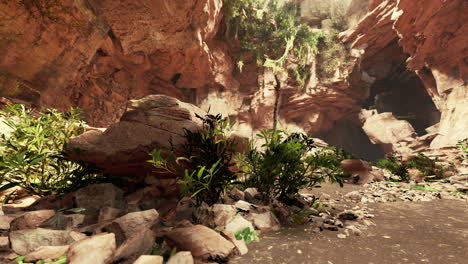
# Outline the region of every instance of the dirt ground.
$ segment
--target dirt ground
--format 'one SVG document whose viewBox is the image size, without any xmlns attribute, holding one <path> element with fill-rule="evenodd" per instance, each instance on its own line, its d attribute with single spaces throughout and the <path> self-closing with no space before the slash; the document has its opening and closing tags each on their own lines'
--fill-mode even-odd
<svg viewBox="0 0 468 264">
<path fill-rule="evenodd" d="M 339 231 L 325 231 L 315 234 L 308 225 L 286 227 L 278 232 L 266 233 L 260 237 L 261 242 L 249 244 L 249 254 L 231 260 L 229 264 L 247 264 L 251 263 L 274 264 L 352 264 L 384 264 L 413 263 L 462 264 L 468 263 L 468 203 L 465 201 L 441 199 L 428 202 L 396 202 L 367 204 L 368 207 L 374 209 L 372 213 L 376 216 L 370 220 L 377 225 L 365 229 L 360 237 L 352 235 L 346 238 L 338 238 Z M 337 195 L 361 188 L 355 185 L 349 185 L 342 189 L 326 186 L 317 193 L 324 192 L 333 195 Z"/>
</svg>

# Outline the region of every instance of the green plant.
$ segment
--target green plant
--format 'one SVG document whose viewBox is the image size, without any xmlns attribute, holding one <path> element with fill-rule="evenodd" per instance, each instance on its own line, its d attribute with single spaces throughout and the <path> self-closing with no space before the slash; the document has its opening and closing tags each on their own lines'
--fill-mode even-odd
<svg viewBox="0 0 468 264">
<path fill-rule="evenodd" d="M 383 169 L 386 169 L 396 176 L 399 176 L 401 181 L 405 181 L 409 180 L 408 167 L 406 164 L 404 164 L 401 157 L 396 155 L 396 153 L 388 153 L 386 159 L 380 160 L 376 163 L 376 166 Z"/>
<path fill-rule="evenodd" d="M 461 161 L 465 161 L 468 160 L 468 138 L 464 138 L 466 139 L 460 140 L 458 141 L 456 146 L 461 151 L 461 155 L 460 153 L 459 158 Z"/>
<path fill-rule="evenodd" d="M 272 130 L 262 130 L 257 136 L 265 142 L 260 150 L 255 147 L 252 140 L 249 146 L 247 152 L 239 157 L 239 164 L 242 168 L 245 177 L 244 184 L 248 187 L 256 187 L 262 195 L 265 201 L 272 201 L 276 198 L 284 202 L 288 202 L 301 188 L 313 186 L 328 179 L 332 181 L 341 183 L 344 176 L 341 170 L 338 166 L 339 162 L 334 154 L 324 151 L 318 151 L 311 155 L 309 152 L 314 148 L 312 139 L 305 135 L 296 133 L 288 135 L 282 131 L 270 129 Z"/>
<path fill-rule="evenodd" d="M 299 23 L 297 19 L 298 6 L 294 3 L 279 4 L 278 0 L 263 1 L 251 0 L 223 0 L 223 7 L 225 11 L 224 22 L 226 30 L 225 34 L 227 38 L 238 40 L 241 50 L 238 64 L 241 71 L 243 64 L 242 60 L 252 54 L 255 60 L 259 66 L 271 68 L 275 71 L 285 71 L 288 63 L 292 67 L 291 71 L 298 82 L 300 86 L 304 86 L 310 70 L 309 60 L 311 55 L 318 53 L 318 43 L 323 34 L 321 31 L 313 32 L 308 25 Z"/>
<path fill-rule="evenodd" d="M 231 184 L 237 179 L 237 175 L 229 169 L 233 165 L 232 160 L 235 143 L 227 138 L 227 131 L 231 129 L 233 124 L 227 118 L 223 118 L 219 113 L 217 116 L 209 114 L 204 117 L 196 116 L 202 120 L 203 128 L 196 131 L 185 130 L 185 136 L 186 142 L 183 147 L 184 155 L 176 158 L 174 153 L 170 152 L 166 158 L 162 157 L 160 150 L 154 150 L 151 154 L 152 160 L 148 161 L 157 168 L 163 171 L 179 175 L 180 177 L 179 183 L 183 186 L 182 192 L 196 198 L 198 203 L 205 202 L 211 205 L 219 201 L 223 193 L 227 188 Z M 182 166 L 186 168 L 183 172 L 178 171 L 177 166 Z"/>
<path fill-rule="evenodd" d="M 250 227 L 248 227 L 243 230 L 235 233 L 235 238 L 238 240 L 244 240 L 246 244 L 250 244 L 252 241 L 256 241 L 259 242 L 260 240 L 255 230 L 250 230 Z"/>
<path fill-rule="evenodd" d="M 82 163 L 67 160 L 64 147 L 70 138 L 84 132 L 84 124 L 79 118 L 79 110 L 73 109 L 63 114 L 55 110 L 48 110 L 37 113 L 27 109 L 21 105 L 8 105 L 4 110 L 0 111 L 0 116 L 4 119 L 4 123 L 13 131 L 8 135 L 1 135 L 2 146 L 0 150 L 0 181 L 2 185 L 0 190 L 4 190 L 14 186 L 19 186 L 35 194 L 42 196 L 53 194 L 61 194 L 81 187 L 98 178 L 91 168 Z"/>
<path fill-rule="evenodd" d="M 443 166 L 438 164 L 438 160 L 437 158 L 434 160 L 428 157 L 422 153 L 418 153 L 418 155 L 411 160 L 406 163 L 407 168 L 414 168 L 419 170 L 422 174 L 422 176 L 426 177 L 431 176 L 431 180 L 435 180 L 444 178 L 444 173 L 446 170 Z M 430 178 L 425 178 L 428 179 Z"/>
<path fill-rule="evenodd" d="M 341 43 L 338 37 L 339 31 L 335 29 L 331 29 L 325 33 L 323 38 L 321 39 L 319 47 L 320 47 L 319 62 L 317 66 L 318 71 L 324 76 L 327 77 L 332 75 L 344 60 L 347 53 L 345 46 Z"/>
<path fill-rule="evenodd" d="M 33 263 L 27 262 L 23 262 L 26 256 L 21 256 L 16 258 L 15 260 L 17 264 L 64 264 L 68 263 L 67 260 L 67 255 L 63 255 L 59 257 L 58 260 L 50 262 L 45 262 L 44 260 L 40 260 Z"/>
<path fill-rule="evenodd" d="M 426 185 L 420 185 L 416 184 L 418 185 L 414 185 L 414 189 L 416 190 L 425 191 L 440 191 L 440 189 L 438 188 L 433 187 Z"/>
</svg>

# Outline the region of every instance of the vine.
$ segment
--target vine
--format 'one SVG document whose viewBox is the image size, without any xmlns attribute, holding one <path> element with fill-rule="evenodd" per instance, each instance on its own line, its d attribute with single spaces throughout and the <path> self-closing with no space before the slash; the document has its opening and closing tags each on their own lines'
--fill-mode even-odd
<svg viewBox="0 0 468 264">
<path fill-rule="evenodd" d="M 279 5 L 277 0 L 223 0 L 225 14 L 224 21 L 226 29 L 225 34 L 228 39 L 235 39 L 240 43 L 241 54 L 237 64 L 241 71 L 244 64 L 243 60 L 248 54 L 252 54 L 258 65 L 263 67 L 272 68 L 275 72 L 286 71 L 286 64 L 291 61 L 293 75 L 302 88 L 309 76 L 310 69 L 309 60 L 311 55 L 320 53 L 317 47 L 320 40 L 324 35 L 321 31 L 317 32 L 313 32 L 308 25 L 299 23 L 297 19 L 298 8 L 296 4 L 290 3 Z"/>
</svg>

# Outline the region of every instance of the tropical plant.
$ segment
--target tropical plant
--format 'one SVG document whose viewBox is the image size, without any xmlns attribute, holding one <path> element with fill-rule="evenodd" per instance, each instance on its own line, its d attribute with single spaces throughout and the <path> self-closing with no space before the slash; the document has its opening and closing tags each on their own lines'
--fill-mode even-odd
<svg viewBox="0 0 468 264">
<path fill-rule="evenodd" d="M 376 163 L 376 166 L 383 169 L 387 169 L 389 171 L 394 175 L 398 176 L 400 179 L 400 181 L 407 181 L 409 180 L 408 167 L 407 165 L 403 163 L 402 158 L 401 156 L 397 156 L 397 154 L 395 153 L 390 153 L 386 155 L 386 159 L 380 160 Z"/>
<path fill-rule="evenodd" d="M 56 261 L 48 262 L 43 261 L 45 260 L 40 260 L 33 262 L 35 263 L 29 262 L 24 262 L 24 259 L 27 257 L 25 256 L 21 256 L 16 258 L 15 261 L 18 264 L 64 264 L 68 263 L 67 260 L 67 255 L 62 255 Z"/>
<path fill-rule="evenodd" d="M 426 177 L 426 180 L 434 180 L 441 179 L 444 177 L 444 173 L 448 170 L 438 163 L 438 159 L 437 158 L 434 160 L 422 153 L 418 153 L 418 155 L 411 160 L 406 163 L 406 164 L 408 168 L 414 168 L 418 170 L 422 173 L 422 176 Z"/>
<path fill-rule="evenodd" d="M 233 165 L 232 160 L 235 143 L 227 138 L 227 132 L 231 129 L 233 124 L 227 118 L 223 118 L 219 113 L 217 116 L 209 114 L 204 117 L 196 116 L 202 120 L 203 127 L 195 132 L 185 129 L 185 136 L 186 142 L 183 147 L 184 156 L 176 157 L 172 151 L 164 158 L 161 154 L 161 150 L 154 150 L 151 154 L 152 159 L 148 161 L 161 171 L 179 175 L 180 179 L 179 182 L 183 187 L 182 192 L 196 198 L 198 203 L 205 202 L 211 205 L 218 202 L 226 188 L 237 179 L 237 175 L 229 169 Z M 177 167 L 184 167 L 186 168 L 182 173 Z"/>
<path fill-rule="evenodd" d="M 260 240 L 255 230 L 250 230 L 250 227 L 248 227 L 240 231 L 236 232 L 235 234 L 235 238 L 238 240 L 244 240 L 246 244 L 250 244 L 252 241 L 256 241 L 259 242 Z"/>
<path fill-rule="evenodd" d="M 257 136 L 265 142 L 260 149 L 255 148 L 253 140 L 250 143 L 247 152 L 239 156 L 239 160 L 238 165 L 241 167 L 244 174 L 244 182 L 247 187 L 256 187 L 262 195 L 265 201 L 272 201 L 277 198 L 285 203 L 302 188 L 307 186 L 311 187 L 328 179 L 334 182 L 342 183 L 342 179 L 345 177 L 339 166 L 336 155 L 326 151 L 317 151 L 313 154 L 308 153 L 314 148 L 312 139 L 303 134 L 295 133 L 288 135 L 284 131 L 270 129 L 272 130 L 262 130 Z"/>
<path fill-rule="evenodd" d="M 27 109 L 22 105 L 8 105 L 0 113 L 4 123 L 11 129 L 11 133 L 1 135 L 2 146 L 0 150 L 0 179 L 1 185 L 0 190 L 4 190 L 18 185 L 34 194 L 42 196 L 50 194 L 61 194 L 81 187 L 90 182 L 95 181 L 98 177 L 90 167 L 82 163 L 67 160 L 64 148 L 69 139 L 84 132 L 84 124 L 79 117 L 80 111 L 75 108 L 64 114 L 52 109 L 36 113 Z"/>
</svg>

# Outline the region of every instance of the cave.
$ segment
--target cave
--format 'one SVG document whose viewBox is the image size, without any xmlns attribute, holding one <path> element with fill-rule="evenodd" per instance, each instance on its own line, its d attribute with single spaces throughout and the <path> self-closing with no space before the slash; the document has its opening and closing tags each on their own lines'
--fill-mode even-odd
<svg viewBox="0 0 468 264">
<path fill-rule="evenodd" d="M 394 68 L 394 70 L 387 76 L 381 79 L 376 80 L 370 87 L 370 95 L 363 105 L 363 109 L 375 109 L 379 113 L 388 112 L 392 112 L 397 119 L 408 121 L 413 127 L 419 136 L 427 134 L 425 129 L 436 124 L 440 121 L 441 113 L 436 107 L 431 98 L 428 94 L 420 78 L 413 72 L 407 70 L 404 61 Z"/>
<path fill-rule="evenodd" d="M 352 154 L 356 158 L 373 161 L 385 158 L 385 154 L 379 145 L 372 144 L 368 137 L 363 130 L 361 125 L 357 117 L 350 119 L 343 119 L 334 121 L 332 129 L 326 132 L 318 134 L 317 137 L 323 140 L 333 146 L 343 149 Z"/>
</svg>

